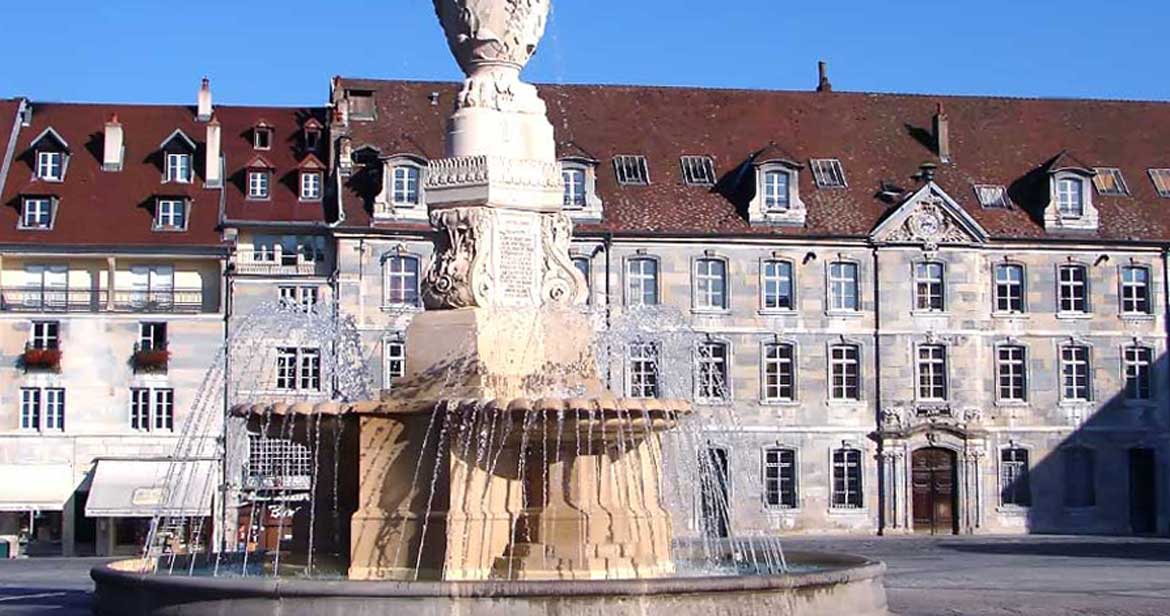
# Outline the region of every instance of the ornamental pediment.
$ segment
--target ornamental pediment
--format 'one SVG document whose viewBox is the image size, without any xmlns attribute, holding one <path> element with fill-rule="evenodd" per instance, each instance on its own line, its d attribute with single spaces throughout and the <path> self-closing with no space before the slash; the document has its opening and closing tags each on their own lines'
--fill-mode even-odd
<svg viewBox="0 0 1170 616">
<path fill-rule="evenodd" d="M 976 244 L 986 242 L 988 235 L 985 230 L 936 184 L 932 182 L 924 186 L 905 201 L 894 212 L 875 228 L 871 235 L 872 241 L 880 243 L 920 244 L 928 251 L 947 244 Z"/>
</svg>

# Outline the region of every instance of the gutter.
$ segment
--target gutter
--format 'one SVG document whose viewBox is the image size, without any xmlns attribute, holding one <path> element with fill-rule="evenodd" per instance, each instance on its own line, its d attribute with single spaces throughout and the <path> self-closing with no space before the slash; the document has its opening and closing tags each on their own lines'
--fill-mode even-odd
<svg viewBox="0 0 1170 616">
<path fill-rule="evenodd" d="M 21 118 L 28 104 L 27 99 L 21 98 L 13 122 L 13 126 L 0 168 L 0 195 L 3 194 L 6 182 L 14 156 L 16 144 L 20 133 L 21 125 Z"/>
</svg>

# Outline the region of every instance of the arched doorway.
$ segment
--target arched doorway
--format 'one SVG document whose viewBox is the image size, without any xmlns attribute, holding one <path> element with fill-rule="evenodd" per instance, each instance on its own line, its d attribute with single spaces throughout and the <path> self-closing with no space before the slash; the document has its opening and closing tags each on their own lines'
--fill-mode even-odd
<svg viewBox="0 0 1170 616">
<path fill-rule="evenodd" d="M 913 520 L 915 532 L 935 535 L 944 534 L 958 534 L 957 482 L 956 454 L 948 449 L 937 448 L 923 448 L 912 453 Z"/>
</svg>

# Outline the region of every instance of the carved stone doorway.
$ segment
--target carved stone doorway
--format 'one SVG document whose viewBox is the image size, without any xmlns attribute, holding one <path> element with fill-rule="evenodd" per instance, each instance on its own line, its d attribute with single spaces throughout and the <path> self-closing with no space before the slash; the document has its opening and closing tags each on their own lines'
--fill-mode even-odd
<svg viewBox="0 0 1170 616">
<path fill-rule="evenodd" d="M 934 535 L 958 533 L 957 478 L 956 454 L 950 450 L 939 448 L 923 448 L 912 453 L 912 471 L 913 527 L 915 532 Z"/>
</svg>

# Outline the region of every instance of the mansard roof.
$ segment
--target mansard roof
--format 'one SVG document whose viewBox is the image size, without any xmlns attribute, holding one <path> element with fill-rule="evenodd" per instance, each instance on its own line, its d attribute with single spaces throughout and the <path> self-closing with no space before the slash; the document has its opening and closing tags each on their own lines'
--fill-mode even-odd
<svg viewBox="0 0 1170 616">
<path fill-rule="evenodd" d="M 1093 100 L 1052 100 L 828 92 L 795 92 L 626 86 L 538 85 L 556 133 L 560 156 L 579 156 L 583 150 L 599 161 L 596 186 L 606 207 L 601 223 L 579 225 L 579 231 L 625 234 L 866 237 L 896 207 L 880 195 L 882 185 L 919 186 L 913 178 L 924 162 L 939 163 L 933 180 L 994 239 L 1046 238 L 1042 211 L 1049 201 L 1048 172 L 1057 152 L 1076 152 L 1076 165 L 1119 167 L 1130 179 L 1132 197 L 1094 196 L 1102 218 L 1096 239 L 1170 241 L 1170 201 L 1158 196 L 1146 169 L 1170 165 L 1170 103 Z M 445 127 L 460 85 L 449 83 L 340 79 L 337 88 L 374 91 L 377 120 L 350 122 L 354 146 L 368 144 L 385 151 L 419 151 L 434 160 L 444 153 Z M 727 181 L 752 181 L 751 176 L 736 171 L 768 142 L 779 144 L 801 165 L 820 158 L 839 158 L 850 183 L 844 188 L 818 189 L 811 173 L 800 173 L 800 195 L 809 210 L 805 227 L 752 227 L 747 220 L 745 191 Z M 369 225 L 368 181 L 357 172 L 342 195 L 347 227 Z M 618 186 L 611 162 L 616 154 L 645 154 L 653 181 L 647 186 Z M 713 156 L 721 181 L 715 188 L 687 185 L 682 179 L 679 157 L 700 154 Z M 950 136 L 950 164 L 940 163 L 931 126 L 940 101 L 945 104 Z M 1013 206 L 1006 209 L 983 209 L 973 186 L 981 184 L 1006 185 Z"/>
<path fill-rule="evenodd" d="M 303 158 L 301 123 L 309 118 L 325 119 L 325 109 L 266 108 L 217 106 L 214 113 L 222 128 L 221 145 L 226 166 L 224 190 L 205 188 L 206 123 L 197 122 L 192 108 L 181 105 L 145 105 L 32 103 L 31 125 L 18 128 L 12 158 L 0 195 L 0 244 L 99 246 L 221 246 L 220 217 L 225 213 L 233 219 L 324 223 L 327 218 L 324 204 L 299 202 L 298 166 Z M 250 132 L 262 114 L 276 129 L 273 146 L 263 154 L 275 169 L 271 201 L 247 203 L 244 166 L 254 154 Z M 33 141 L 50 127 L 74 148 L 64 182 L 47 183 L 36 180 Z M 33 233 L 17 230 L 21 196 L 36 194 L 57 197 L 59 205 L 52 230 Z M 162 147 L 178 134 L 195 146 L 193 183 L 162 183 L 165 168 Z M 188 198 L 192 205 L 186 232 L 161 234 L 152 230 L 153 202 L 160 195 Z M 102 171 L 104 125 L 115 113 L 124 131 L 124 159 L 121 171 Z M 14 113 L 7 110 L 10 104 L 0 100 L 0 149 L 6 147 Z"/>
</svg>

